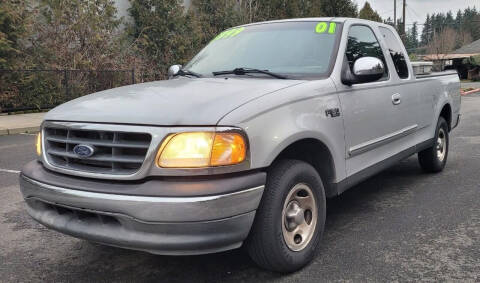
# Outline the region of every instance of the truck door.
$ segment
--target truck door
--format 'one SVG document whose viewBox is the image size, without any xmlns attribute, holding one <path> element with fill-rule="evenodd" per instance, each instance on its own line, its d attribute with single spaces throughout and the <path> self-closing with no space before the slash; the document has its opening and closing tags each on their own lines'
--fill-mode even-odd
<svg viewBox="0 0 480 283">
<path fill-rule="evenodd" d="M 385 75 L 379 80 L 374 82 L 355 84 L 351 86 L 339 85 L 339 94 L 345 125 L 346 159 L 347 175 L 350 176 L 381 162 L 395 155 L 408 148 L 407 136 L 416 130 L 415 119 L 409 111 L 412 101 L 405 101 L 405 95 L 396 84 L 399 78 L 392 76 L 394 68 L 391 59 L 386 57 L 383 49 L 378 39 L 381 35 L 369 26 L 361 24 L 353 24 L 348 31 L 348 38 L 344 56 L 347 61 L 346 67 L 353 68 L 354 63 L 358 58 L 366 56 L 376 57 L 382 60 L 385 66 Z"/>
<path fill-rule="evenodd" d="M 397 90 L 396 92 L 402 96 L 406 108 L 410 110 L 409 115 L 416 118 L 417 130 L 419 131 L 429 126 L 433 119 L 434 104 L 433 100 L 435 92 L 439 92 L 437 87 L 427 88 L 420 82 L 416 81 L 415 75 L 412 68 L 410 68 L 411 64 L 408 63 L 408 56 L 397 34 L 389 27 L 379 27 L 379 30 L 382 35 L 389 54 L 396 71 L 394 75 L 396 75 L 399 82 L 396 84 Z M 417 137 L 416 143 L 423 141 L 422 137 Z"/>
</svg>

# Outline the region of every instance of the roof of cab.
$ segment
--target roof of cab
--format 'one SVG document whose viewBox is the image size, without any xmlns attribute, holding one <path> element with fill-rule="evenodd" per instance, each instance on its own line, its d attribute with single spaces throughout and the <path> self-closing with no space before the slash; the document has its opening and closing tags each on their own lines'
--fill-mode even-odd
<svg viewBox="0 0 480 283">
<path fill-rule="evenodd" d="M 263 24 L 277 23 L 286 22 L 299 22 L 318 21 L 333 21 L 333 19 L 340 19 L 342 18 L 326 17 L 318 17 L 316 18 L 295 18 L 287 19 L 273 20 L 267 21 L 257 22 L 241 25 L 239 25 L 244 27 L 249 26 Z"/>
<path fill-rule="evenodd" d="M 335 22 L 344 23 L 347 21 L 353 21 L 361 23 L 375 24 L 379 26 L 387 26 L 389 25 L 378 22 L 356 18 L 338 17 L 312 17 L 308 18 L 300 18 L 284 19 L 267 21 L 257 22 L 241 25 L 237 27 L 245 27 L 254 25 L 267 24 L 273 23 L 292 22 L 301 22 L 322 21 L 331 21 Z"/>
</svg>

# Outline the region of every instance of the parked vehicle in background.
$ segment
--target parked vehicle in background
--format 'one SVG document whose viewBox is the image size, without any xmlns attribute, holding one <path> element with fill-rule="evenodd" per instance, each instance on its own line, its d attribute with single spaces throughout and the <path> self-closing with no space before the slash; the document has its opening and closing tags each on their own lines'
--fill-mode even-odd
<svg viewBox="0 0 480 283">
<path fill-rule="evenodd" d="M 459 123 L 460 85 L 456 72 L 433 73 L 421 76 L 415 75 L 399 36 L 391 26 L 366 20 L 343 18 L 308 18 L 256 23 L 230 29 L 220 34 L 184 67 L 172 66 L 169 71 L 171 79 L 117 88 L 82 97 L 59 106 L 47 114 L 37 141 L 38 159 L 25 166 L 20 177 L 21 188 L 30 215 L 45 226 L 73 236 L 109 245 L 169 255 L 203 254 L 238 248 L 244 244 L 253 260 L 266 269 L 282 272 L 291 272 L 303 267 L 315 257 L 325 225 L 326 198 L 335 197 L 354 185 L 405 158 L 417 153 L 421 167 L 428 172 L 441 172 L 447 162 L 450 131 Z"/>
<path fill-rule="evenodd" d="M 419 61 L 417 62 L 411 62 L 413 69 L 414 74 L 417 75 L 423 75 L 430 74 L 432 71 L 433 66 L 433 62 L 423 61 Z"/>
</svg>

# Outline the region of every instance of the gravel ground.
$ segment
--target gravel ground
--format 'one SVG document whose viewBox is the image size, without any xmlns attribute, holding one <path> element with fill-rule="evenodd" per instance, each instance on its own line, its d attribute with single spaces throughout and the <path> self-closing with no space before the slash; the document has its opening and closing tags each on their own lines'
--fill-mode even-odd
<svg viewBox="0 0 480 283">
<path fill-rule="evenodd" d="M 280 275 L 260 270 L 239 250 L 213 255 L 181 257 L 158 256 L 145 253 L 98 245 L 50 231 L 34 221 L 26 214 L 18 185 L 18 170 L 28 161 L 34 158 L 34 136 L 28 135 L 0 136 L 0 281 L 4 282 L 129 281 L 205 282 L 222 281 L 248 282 L 253 281 L 303 282 L 336 281 L 480 281 L 480 96 L 463 97 L 461 124 L 452 134 L 450 154 L 446 170 L 439 174 L 422 174 L 415 155 L 335 198 L 329 201 L 326 229 L 320 254 L 311 265 L 296 273 L 289 275 Z"/>
</svg>

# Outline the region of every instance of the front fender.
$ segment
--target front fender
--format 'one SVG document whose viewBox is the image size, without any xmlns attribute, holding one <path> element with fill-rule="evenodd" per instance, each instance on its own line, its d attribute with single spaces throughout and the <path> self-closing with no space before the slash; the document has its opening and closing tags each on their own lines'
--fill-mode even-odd
<svg viewBox="0 0 480 283">
<path fill-rule="evenodd" d="M 313 81 L 302 84 L 270 94 L 244 105 L 228 114 L 220 121 L 218 125 L 227 125 L 240 127 L 244 129 L 249 137 L 252 168 L 264 168 L 269 166 L 281 152 L 291 144 L 297 141 L 308 138 L 315 139 L 323 143 L 329 149 L 335 165 L 335 182 L 345 178 L 345 147 L 343 121 L 340 104 L 336 90 L 330 79 L 319 81 Z M 327 116 L 326 110 L 339 108 L 340 116 L 335 117 Z"/>
</svg>

